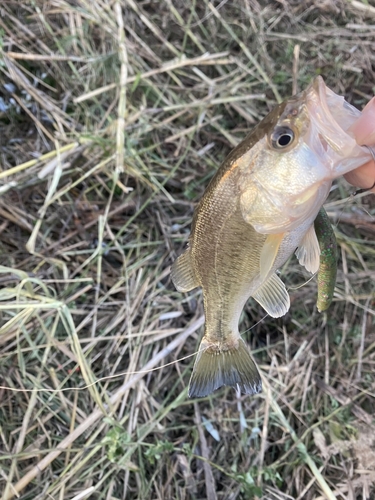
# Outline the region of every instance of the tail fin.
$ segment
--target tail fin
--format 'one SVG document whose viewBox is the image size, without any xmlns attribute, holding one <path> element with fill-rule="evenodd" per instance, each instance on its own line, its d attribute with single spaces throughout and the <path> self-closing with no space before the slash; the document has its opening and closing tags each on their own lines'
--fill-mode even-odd
<svg viewBox="0 0 375 500">
<path fill-rule="evenodd" d="M 251 356 L 249 348 L 241 338 L 239 338 L 226 343 L 216 344 L 208 343 L 203 339 L 200 346 L 200 351 L 197 356 L 190 381 L 189 390 L 189 397 L 204 397 L 224 385 L 239 387 L 242 393 L 253 395 L 262 390 L 262 384 L 260 375 L 254 361 Z"/>
</svg>

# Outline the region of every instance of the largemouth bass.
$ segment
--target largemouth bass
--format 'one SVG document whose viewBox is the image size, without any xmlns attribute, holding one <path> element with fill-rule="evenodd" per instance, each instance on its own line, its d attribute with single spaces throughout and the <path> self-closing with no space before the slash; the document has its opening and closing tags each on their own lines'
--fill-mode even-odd
<svg viewBox="0 0 375 500">
<path fill-rule="evenodd" d="M 273 318 L 284 316 L 290 307 L 289 295 L 284 284 L 276 272 L 297 248 L 297 259 L 307 270 L 314 273 L 319 269 L 320 250 L 314 226 L 314 221 L 329 192 L 333 180 L 367 162 L 372 157 L 368 149 L 358 145 L 348 130 L 361 113 L 327 88 L 319 76 L 307 89 L 274 108 L 228 156 L 211 181 L 194 213 L 188 249 L 174 262 L 171 272 L 177 291 L 186 292 L 202 286 L 205 316 L 205 331 L 196 359 L 189 387 L 189 397 L 203 397 L 224 385 L 237 387 L 245 394 L 255 394 L 261 390 L 261 378 L 247 346 L 239 334 L 238 325 L 241 312 L 248 298 L 253 297 Z"/>
</svg>

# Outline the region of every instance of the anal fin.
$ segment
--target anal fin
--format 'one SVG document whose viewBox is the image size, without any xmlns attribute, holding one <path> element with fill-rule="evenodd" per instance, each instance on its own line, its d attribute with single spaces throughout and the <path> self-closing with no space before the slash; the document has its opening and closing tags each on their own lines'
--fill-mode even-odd
<svg viewBox="0 0 375 500">
<path fill-rule="evenodd" d="M 314 226 L 313 224 L 306 233 L 300 245 L 295 253 L 298 260 L 300 264 L 304 266 L 306 270 L 314 274 L 318 271 L 319 267 L 320 259 L 320 249 Z"/>
<path fill-rule="evenodd" d="M 171 277 L 174 285 L 179 292 L 186 292 L 190 291 L 199 286 L 199 284 L 197 280 L 192 266 L 191 259 L 191 250 L 187 249 L 184 253 L 177 258 L 172 265 L 171 270 Z"/>
<path fill-rule="evenodd" d="M 189 397 L 204 397 L 223 386 L 228 386 L 239 387 L 242 393 L 251 395 L 259 393 L 262 388 L 261 378 L 255 363 L 252 358 L 248 347 L 242 339 L 240 337 L 218 344 L 207 343 L 203 338 L 200 347 L 200 351 L 197 356 L 194 367 L 189 386 Z"/>
<path fill-rule="evenodd" d="M 270 316 L 275 318 L 280 317 L 286 314 L 290 307 L 290 298 L 285 286 L 281 279 L 274 273 L 252 296 L 266 311 Z"/>
<path fill-rule="evenodd" d="M 273 266 L 277 256 L 280 246 L 285 234 L 283 232 L 278 234 L 269 234 L 266 239 L 260 254 L 260 276 L 262 280 L 266 279 Z"/>
</svg>

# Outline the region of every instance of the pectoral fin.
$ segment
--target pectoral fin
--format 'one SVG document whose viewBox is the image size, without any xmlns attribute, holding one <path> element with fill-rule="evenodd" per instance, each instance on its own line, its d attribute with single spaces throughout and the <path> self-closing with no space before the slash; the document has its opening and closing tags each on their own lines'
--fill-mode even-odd
<svg viewBox="0 0 375 500">
<path fill-rule="evenodd" d="M 304 237 L 300 245 L 295 253 L 298 259 L 299 263 L 305 267 L 308 272 L 315 273 L 319 270 L 320 256 L 320 249 L 314 226 L 313 224 L 307 232 Z"/>
<path fill-rule="evenodd" d="M 199 284 L 197 280 L 192 266 L 191 257 L 191 252 L 189 248 L 180 256 L 176 259 L 171 268 L 171 277 L 174 284 L 176 288 L 179 292 L 186 292 L 190 291 L 199 286 Z"/>
<path fill-rule="evenodd" d="M 274 273 L 256 292 L 253 297 L 267 312 L 270 316 L 275 318 L 280 317 L 286 314 L 290 307 L 290 300 L 289 295 L 282 280 Z"/>
<path fill-rule="evenodd" d="M 260 256 L 260 276 L 262 280 L 266 279 L 275 261 L 282 241 L 285 233 L 280 233 L 278 234 L 269 234 L 267 237 L 262 249 Z"/>
</svg>

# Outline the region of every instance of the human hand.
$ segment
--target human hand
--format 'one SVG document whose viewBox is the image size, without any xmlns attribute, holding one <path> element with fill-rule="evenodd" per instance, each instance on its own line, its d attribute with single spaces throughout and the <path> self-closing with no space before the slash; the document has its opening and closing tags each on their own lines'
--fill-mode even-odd
<svg viewBox="0 0 375 500">
<path fill-rule="evenodd" d="M 364 108 L 360 117 L 352 127 L 352 131 L 357 142 L 361 145 L 374 146 L 373 150 L 375 150 L 375 97 L 373 97 Z M 375 192 L 375 158 L 360 167 L 344 175 L 345 179 L 354 186 L 366 189 L 372 187 L 371 192 Z"/>
</svg>

